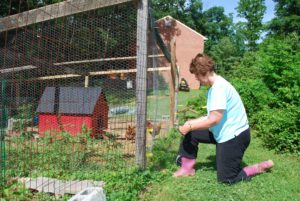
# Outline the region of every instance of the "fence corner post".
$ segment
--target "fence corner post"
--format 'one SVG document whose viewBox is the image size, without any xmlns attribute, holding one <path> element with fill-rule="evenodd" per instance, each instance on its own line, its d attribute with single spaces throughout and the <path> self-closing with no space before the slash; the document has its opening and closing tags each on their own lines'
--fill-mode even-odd
<svg viewBox="0 0 300 201">
<path fill-rule="evenodd" d="M 148 0 L 138 0 L 137 21 L 137 59 L 136 90 L 136 140 L 136 162 L 140 169 L 145 169 L 146 165 L 146 121 L 147 113 L 146 109 L 147 105 L 147 68 L 148 46 L 148 22 L 149 24 L 148 17 Z"/>
</svg>

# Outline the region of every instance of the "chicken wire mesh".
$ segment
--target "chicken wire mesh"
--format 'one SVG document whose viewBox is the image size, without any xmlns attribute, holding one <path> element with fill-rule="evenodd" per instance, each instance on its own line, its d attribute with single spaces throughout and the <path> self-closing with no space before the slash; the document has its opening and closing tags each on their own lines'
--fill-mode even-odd
<svg viewBox="0 0 300 201">
<path fill-rule="evenodd" d="M 27 181 L 33 178 L 55 178 L 79 180 L 93 178 L 98 178 L 106 171 L 118 171 L 127 169 L 135 166 L 136 136 L 136 114 L 137 32 L 137 8 L 134 3 L 129 2 L 103 8 L 93 9 L 75 14 L 67 15 L 68 9 L 53 9 L 38 16 L 42 18 L 51 15 L 51 19 L 37 22 L 10 30 L 1 32 L 0 56 L 1 98 L 1 180 L 17 179 L 21 181 Z M 152 21 L 148 36 L 147 87 L 147 124 L 146 134 L 147 150 L 151 150 L 156 139 L 167 134 L 169 127 L 169 89 L 168 77 L 170 73 L 170 65 L 157 44 L 157 35 Z M 40 185 L 37 181 L 29 183 L 34 186 L 43 185 L 44 179 Z M 50 191 L 50 186 L 43 186 L 44 192 Z M 28 14 L 22 18 L 33 17 Z"/>
</svg>

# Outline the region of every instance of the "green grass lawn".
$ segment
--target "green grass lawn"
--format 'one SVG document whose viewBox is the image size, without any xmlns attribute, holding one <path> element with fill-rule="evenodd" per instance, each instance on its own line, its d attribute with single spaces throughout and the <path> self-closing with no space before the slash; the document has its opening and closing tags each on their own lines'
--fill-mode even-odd
<svg viewBox="0 0 300 201">
<path fill-rule="evenodd" d="M 157 120 L 163 119 L 164 116 L 169 116 L 170 114 L 170 98 L 169 93 L 170 93 L 168 89 L 164 90 L 159 90 L 155 91 L 155 93 L 152 91 L 148 92 L 147 99 L 147 113 L 148 119 L 159 119 Z M 127 92 L 121 91 L 119 92 L 121 93 L 107 93 L 107 98 L 110 105 L 110 108 L 119 107 L 130 107 L 130 109 L 134 109 L 135 107 L 136 102 L 135 97 L 132 91 Z M 177 106 L 177 110 L 179 111 L 185 108 L 187 104 L 187 103 L 190 99 L 198 97 L 201 92 L 200 90 L 192 90 L 189 92 L 181 92 L 181 90 L 178 94 L 177 101 L 178 99 Z M 202 104 L 205 105 L 205 103 Z M 120 116 L 122 115 L 117 115 Z"/>
<path fill-rule="evenodd" d="M 247 182 L 242 182 L 235 185 L 226 185 L 217 182 L 215 166 L 215 146 L 200 144 L 196 168 L 196 177 L 174 178 L 170 175 L 178 168 L 173 164 L 173 160 L 176 154 L 178 145 L 178 141 L 174 139 L 173 143 L 161 143 L 162 146 L 154 151 L 153 162 L 153 166 L 159 167 L 160 171 L 167 175 L 164 179 L 159 182 L 147 187 L 145 191 L 140 194 L 140 200 L 145 201 L 176 201 L 225 200 L 250 200 L 257 201 L 266 200 L 279 201 L 284 200 L 288 201 L 293 200 L 300 200 L 300 161 L 298 156 L 279 155 L 267 150 L 262 146 L 259 138 L 255 137 L 255 133 L 252 133 L 252 141 L 242 161 L 246 164 L 251 164 L 268 159 L 272 159 L 275 164 L 274 168 L 269 172 L 253 177 L 251 181 Z M 166 155 L 161 156 L 162 152 Z M 154 163 L 162 163 L 160 165 Z"/>
<path fill-rule="evenodd" d="M 170 115 L 170 100 L 169 91 L 158 91 L 156 95 L 149 95 L 147 98 L 147 112 L 148 116 L 151 120 L 155 118 L 155 114 L 158 119 L 161 119 L 163 115 Z M 201 90 L 192 90 L 189 92 L 181 92 L 181 90 L 178 94 L 177 101 L 178 99 L 177 106 L 177 111 L 179 111 L 185 108 L 186 108 L 187 102 L 191 99 L 198 97 L 201 92 L 199 91 Z M 203 103 L 204 106 L 207 103 Z"/>
</svg>

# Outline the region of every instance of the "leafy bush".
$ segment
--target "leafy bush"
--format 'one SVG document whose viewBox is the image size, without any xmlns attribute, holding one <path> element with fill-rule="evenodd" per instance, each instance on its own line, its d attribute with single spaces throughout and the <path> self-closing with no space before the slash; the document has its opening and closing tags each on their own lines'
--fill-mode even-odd
<svg viewBox="0 0 300 201">
<path fill-rule="evenodd" d="M 263 73 L 259 67 L 258 67 L 257 63 L 259 63 L 259 59 L 256 52 L 247 52 L 241 60 L 239 64 L 237 65 L 232 66 L 230 71 L 227 74 L 228 80 L 230 81 L 233 79 L 238 79 L 242 80 L 249 79 L 259 79 L 263 77 Z"/>
<path fill-rule="evenodd" d="M 153 149 L 152 157 L 148 157 L 149 166 L 153 169 L 158 169 L 158 170 L 167 168 L 170 169 L 175 163 L 175 159 L 177 154 L 180 137 L 181 136 L 177 130 L 173 129 L 174 130 L 171 130 L 168 136 L 164 138 L 161 138 L 155 141 L 155 145 Z"/>
<path fill-rule="evenodd" d="M 280 100 L 277 105 L 281 106 L 282 104 L 289 103 L 299 105 L 300 103 L 300 41 L 300 37 L 296 34 L 292 34 L 284 38 L 270 38 L 261 45 L 258 53 L 259 61 L 257 64 L 264 73 L 263 75 L 263 79 L 266 84 L 271 90 Z"/>
<path fill-rule="evenodd" d="M 2 193 L 0 190 L 1 201 L 12 200 L 31 200 L 28 198 L 32 197 L 32 193 L 27 189 L 25 189 L 23 184 L 19 183 L 16 181 L 11 181 L 7 183 L 3 189 Z"/>
<path fill-rule="evenodd" d="M 12 116 L 13 124 L 13 130 L 19 132 L 23 135 L 27 135 L 29 133 L 26 133 L 26 127 L 33 125 L 33 117 L 38 114 L 35 112 L 34 111 L 33 104 L 29 103 L 25 103 L 27 104 L 22 104 L 16 108 L 15 114 Z"/>
<path fill-rule="evenodd" d="M 267 147 L 275 150 L 280 153 L 288 152 L 292 153 L 296 153 L 300 154 L 300 106 L 287 105 L 284 108 L 266 109 L 258 113 L 255 117 L 257 123 L 256 127 L 258 134 L 262 139 L 264 143 Z"/>
<path fill-rule="evenodd" d="M 228 74 L 228 79 L 236 89 L 240 95 L 246 108 L 247 114 L 250 119 L 251 120 L 255 113 L 264 109 L 265 108 L 272 107 L 276 101 L 276 99 L 271 91 L 262 79 L 264 75 L 264 73 L 260 68 L 258 64 L 260 63 L 260 59 L 257 52 L 247 52 L 237 66 L 233 66 Z"/>
<path fill-rule="evenodd" d="M 259 46 L 259 50 L 255 52 L 249 52 L 245 54 L 239 65 L 232 68 L 229 74 L 229 78 L 240 94 L 244 103 L 251 121 L 251 125 L 258 129 L 263 140 L 268 147 L 274 149 L 279 152 L 299 152 L 299 143 L 300 139 L 299 132 L 299 119 L 299 113 L 295 112 L 299 109 L 300 101 L 300 37 L 296 34 L 291 34 L 283 38 L 269 37 Z"/>
<path fill-rule="evenodd" d="M 121 170 L 118 172 L 102 175 L 104 181 L 107 181 L 105 187 L 106 193 L 107 191 L 107 196 L 108 200 L 121 201 L 137 201 L 138 199 L 139 192 L 143 190 L 145 187 L 151 183 L 159 181 L 163 178 L 163 175 L 157 172 L 155 172 L 148 170 L 144 170 L 144 171 L 137 169 L 139 168 L 135 168 L 130 171 L 127 171 Z"/>
<path fill-rule="evenodd" d="M 242 80 L 238 79 L 234 79 L 233 78 L 232 83 L 236 89 L 239 93 L 245 106 L 247 113 L 247 114 L 251 120 L 255 113 L 263 110 L 272 106 L 276 100 L 272 93 L 264 83 L 262 80 L 258 79 L 250 79 Z"/>
<path fill-rule="evenodd" d="M 215 63 L 216 70 L 218 74 L 224 75 L 240 60 L 238 48 L 234 43 L 229 37 L 223 37 L 216 45 L 212 46 L 211 50 L 209 52 L 210 56 L 214 59 Z"/>
<path fill-rule="evenodd" d="M 13 118 L 18 119 L 32 119 L 34 115 L 38 114 L 34 111 L 34 107 L 33 104 L 29 103 L 28 103 L 20 105 L 16 110 L 16 114 L 13 117 Z"/>
<path fill-rule="evenodd" d="M 206 95 L 203 94 L 207 94 L 207 88 L 201 88 L 197 97 L 189 99 L 187 103 L 186 108 L 181 111 L 179 111 L 178 118 L 180 122 L 180 124 L 184 123 L 186 120 L 195 118 L 206 115 L 207 114 L 206 105 Z"/>
</svg>

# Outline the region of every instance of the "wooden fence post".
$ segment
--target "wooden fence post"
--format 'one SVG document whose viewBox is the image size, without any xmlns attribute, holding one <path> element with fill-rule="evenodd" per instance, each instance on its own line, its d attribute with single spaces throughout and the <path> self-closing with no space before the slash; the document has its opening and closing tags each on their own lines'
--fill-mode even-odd
<svg viewBox="0 0 300 201">
<path fill-rule="evenodd" d="M 173 127 L 175 122 L 175 118 L 176 106 L 175 101 L 176 103 L 177 94 L 178 88 L 177 90 L 178 76 L 176 64 L 176 42 L 175 38 L 172 38 L 170 45 L 171 49 L 171 73 L 170 92 L 170 123 L 171 127 Z"/>
<path fill-rule="evenodd" d="M 141 169 L 145 169 L 146 165 L 146 118 L 147 114 L 146 110 L 147 102 L 147 96 L 146 92 L 147 86 L 147 68 L 148 46 L 147 42 L 148 18 L 148 0 L 138 0 L 137 23 L 137 60 L 136 89 L 136 105 L 137 109 L 136 114 L 136 163 Z"/>
</svg>

